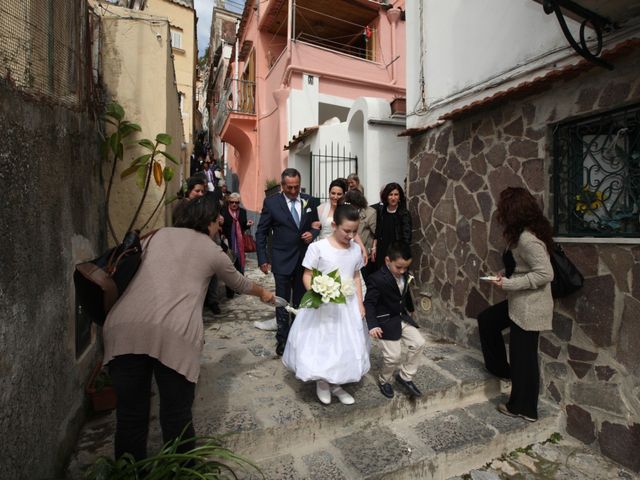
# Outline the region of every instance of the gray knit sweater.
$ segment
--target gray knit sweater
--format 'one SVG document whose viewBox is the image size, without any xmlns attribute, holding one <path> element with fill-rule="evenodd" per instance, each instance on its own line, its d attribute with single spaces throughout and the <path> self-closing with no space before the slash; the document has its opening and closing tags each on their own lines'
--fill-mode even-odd
<svg viewBox="0 0 640 480">
<path fill-rule="evenodd" d="M 116 356 L 124 354 L 147 354 L 186 377 L 191 382 L 197 382 L 200 368 L 200 358 L 204 340 L 202 312 L 205 294 L 211 277 L 215 273 L 227 286 L 236 291 L 248 294 L 253 283 L 237 272 L 229 258 L 211 238 L 204 234 L 185 228 L 163 228 L 152 237 L 144 251 L 142 263 L 135 276 L 125 292 L 111 310 L 103 326 L 104 348 L 104 365 Z"/>
<path fill-rule="evenodd" d="M 516 265 L 514 273 L 510 278 L 503 278 L 503 287 L 507 295 L 509 315 L 512 320 L 524 330 L 533 331 L 551 330 L 554 304 L 552 299 L 550 283 L 554 275 L 548 252 L 544 243 L 528 230 L 524 230 L 520 237 L 516 246 L 511 246 Z"/>
</svg>

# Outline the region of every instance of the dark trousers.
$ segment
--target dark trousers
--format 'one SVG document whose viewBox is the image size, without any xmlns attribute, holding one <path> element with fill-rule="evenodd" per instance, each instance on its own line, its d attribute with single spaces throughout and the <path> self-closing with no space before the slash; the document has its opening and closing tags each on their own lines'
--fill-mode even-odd
<svg viewBox="0 0 640 480">
<path fill-rule="evenodd" d="M 484 359 L 487 370 L 491 373 L 502 378 L 511 379 L 512 385 L 511 394 L 507 406 L 512 413 L 521 414 L 533 418 L 537 418 L 537 406 L 539 390 L 538 344 L 539 332 L 523 330 L 510 319 L 508 309 L 508 302 L 504 301 L 488 308 L 478 315 L 479 332 Z M 505 328 L 510 328 L 509 353 L 509 364 L 502 332 Z"/>
<path fill-rule="evenodd" d="M 164 443 L 174 440 L 184 433 L 183 438 L 187 439 L 195 437 L 191 410 L 194 398 L 195 384 L 189 381 L 182 375 L 148 355 L 128 354 L 115 357 L 109 364 L 109 370 L 117 396 L 115 447 L 116 459 L 129 452 L 137 461 L 147 457 L 147 441 L 149 425 L 151 386 L 152 374 L 158 387 L 160 400 L 160 421 Z M 180 445 L 178 452 L 185 452 L 196 447 L 193 441 Z"/>
<path fill-rule="evenodd" d="M 218 286 L 218 279 L 217 275 L 213 275 L 210 280 L 205 298 L 205 305 L 210 306 L 219 303 Z"/>
<path fill-rule="evenodd" d="M 234 266 L 238 272 L 244 275 L 244 269 L 241 264 L 239 256 L 238 256 L 234 262 Z M 235 294 L 235 291 L 229 287 L 225 286 L 225 289 L 227 298 L 233 298 Z"/>
<path fill-rule="evenodd" d="M 291 275 L 274 274 L 276 295 L 289 301 L 290 305 L 294 308 L 298 308 L 301 299 L 306 291 L 302 282 L 302 276 L 305 269 L 299 264 Z M 282 307 L 278 307 L 276 311 L 277 328 L 276 339 L 278 343 L 285 343 L 287 339 L 290 328 L 290 314 Z"/>
</svg>

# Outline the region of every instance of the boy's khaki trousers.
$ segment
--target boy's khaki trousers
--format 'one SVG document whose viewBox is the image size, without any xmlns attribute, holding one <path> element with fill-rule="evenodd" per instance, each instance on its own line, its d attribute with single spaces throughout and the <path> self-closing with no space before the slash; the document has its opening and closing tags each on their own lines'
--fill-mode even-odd
<svg viewBox="0 0 640 480">
<path fill-rule="evenodd" d="M 419 356 L 422 352 L 425 346 L 425 340 L 419 332 L 417 328 L 403 321 L 401 338 L 398 340 L 384 340 L 380 339 L 378 342 L 382 351 L 383 357 L 383 366 L 377 380 L 382 384 L 392 382 L 394 372 L 399 370 L 400 377 L 406 381 L 411 381 L 416 373 L 419 365 Z M 405 362 L 401 364 L 402 358 L 403 346 L 407 353 Z"/>
</svg>

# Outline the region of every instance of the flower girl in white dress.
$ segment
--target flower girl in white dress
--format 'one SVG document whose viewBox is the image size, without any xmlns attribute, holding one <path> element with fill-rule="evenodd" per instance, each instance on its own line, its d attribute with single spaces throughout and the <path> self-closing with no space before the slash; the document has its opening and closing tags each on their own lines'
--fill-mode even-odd
<svg viewBox="0 0 640 480">
<path fill-rule="evenodd" d="M 310 245 L 302 264 L 305 268 L 303 282 L 307 290 L 311 289 L 313 268 L 326 275 L 337 269 L 341 278 L 345 303 L 334 303 L 325 299 L 318 308 L 301 308 L 291 328 L 282 360 L 286 367 L 295 373 L 296 377 L 303 381 L 316 381 L 316 393 L 321 403 L 330 404 L 332 393 L 344 404 L 353 404 L 355 399 L 340 386 L 346 383 L 358 382 L 370 368 L 369 355 L 370 344 L 367 329 L 363 321 L 364 312 L 360 273 L 363 263 L 360 247 L 352 241 L 357 232 L 359 220 L 359 211 L 348 203 L 336 207 L 333 217 L 334 232 L 331 236 Z"/>
</svg>

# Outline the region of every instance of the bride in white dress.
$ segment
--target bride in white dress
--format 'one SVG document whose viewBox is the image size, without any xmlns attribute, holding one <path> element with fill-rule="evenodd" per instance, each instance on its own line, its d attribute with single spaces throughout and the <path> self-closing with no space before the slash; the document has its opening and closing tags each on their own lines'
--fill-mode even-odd
<svg viewBox="0 0 640 480">
<path fill-rule="evenodd" d="M 303 282 L 308 291 L 311 287 L 312 269 L 319 269 L 324 275 L 338 269 L 341 279 L 350 278 L 354 280 L 355 294 L 347 297 L 345 304 L 326 303 L 316 309 L 310 308 L 300 309 L 291 328 L 283 356 L 283 362 L 301 381 L 316 381 L 316 393 L 323 404 L 330 404 L 332 394 L 345 404 L 353 404 L 355 399 L 340 386 L 346 383 L 358 382 L 370 368 L 369 355 L 370 344 L 367 330 L 363 321 L 364 311 L 360 278 L 360 270 L 363 265 L 360 247 L 352 241 L 357 233 L 359 218 L 358 210 L 350 205 L 340 205 L 334 210 L 333 235 L 310 245 L 303 261 L 304 269 Z"/>
<path fill-rule="evenodd" d="M 332 181 L 329 186 L 329 200 L 321 204 L 317 207 L 318 215 L 320 222 L 320 232 L 318 236 L 319 240 L 327 238 L 333 233 L 332 223 L 335 209 L 347 190 L 347 185 L 346 180 L 339 178 Z"/>
</svg>

